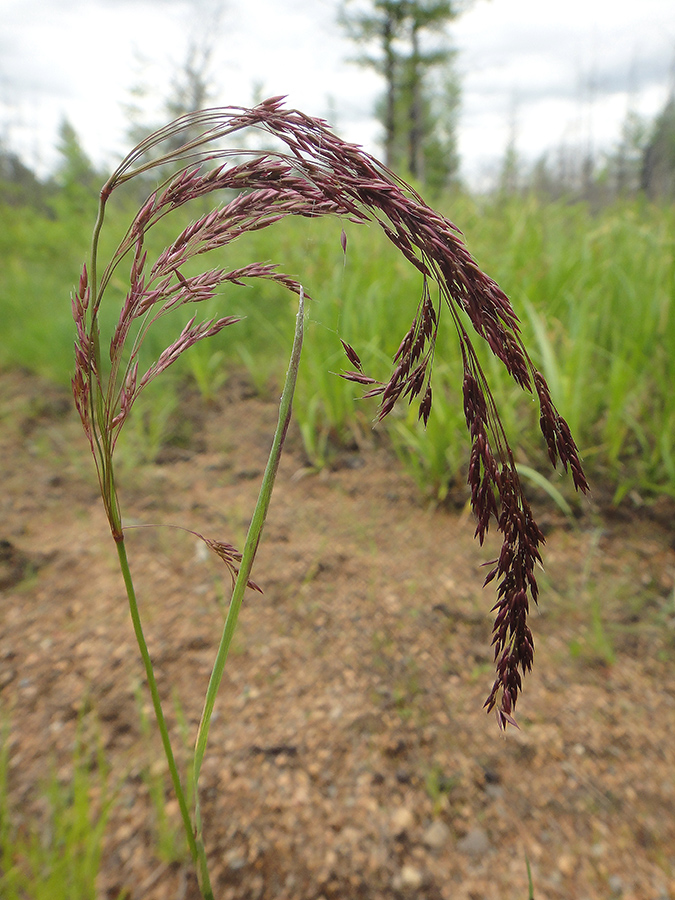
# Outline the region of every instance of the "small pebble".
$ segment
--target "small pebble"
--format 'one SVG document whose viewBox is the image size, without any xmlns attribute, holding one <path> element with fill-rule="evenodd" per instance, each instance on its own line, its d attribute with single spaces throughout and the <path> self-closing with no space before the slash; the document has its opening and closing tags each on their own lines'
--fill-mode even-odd
<svg viewBox="0 0 675 900">
<path fill-rule="evenodd" d="M 623 895 L 623 882 L 621 878 L 616 875 L 611 875 L 608 880 L 608 885 L 613 895 L 618 896 Z"/>
<path fill-rule="evenodd" d="M 400 807 L 393 811 L 390 821 L 392 834 L 396 837 L 400 836 L 413 827 L 414 823 L 414 815 L 407 807 Z"/>
<path fill-rule="evenodd" d="M 423 875 L 421 871 L 415 867 L 410 865 L 404 865 L 401 870 L 397 880 L 400 887 L 415 890 L 421 888 L 423 881 Z"/>
<path fill-rule="evenodd" d="M 425 831 L 423 837 L 423 843 L 428 847 L 432 849 L 440 849 L 447 843 L 451 835 L 450 829 L 442 820 L 435 820 Z"/>
<path fill-rule="evenodd" d="M 490 848 L 490 843 L 486 833 L 480 828 L 477 827 L 472 829 L 462 838 L 457 843 L 457 850 L 471 856 L 480 856 L 486 853 Z"/>
<path fill-rule="evenodd" d="M 246 859 L 238 850 L 234 849 L 225 854 L 225 861 L 230 870 L 237 871 L 245 867 L 246 863 Z"/>
</svg>

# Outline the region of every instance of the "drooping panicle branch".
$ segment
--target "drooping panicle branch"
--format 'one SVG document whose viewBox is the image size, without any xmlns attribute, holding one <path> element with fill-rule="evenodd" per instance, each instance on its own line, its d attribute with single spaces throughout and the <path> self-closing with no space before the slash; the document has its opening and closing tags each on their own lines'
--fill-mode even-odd
<svg viewBox="0 0 675 900">
<path fill-rule="evenodd" d="M 512 722 L 522 674 L 532 667 L 532 636 L 526 623 L 529 601 L 538 599 L 534 571 L 543 537 L 531 515 L 497 409 L 466 329 L 474 329 L 522 389 L 538 397 L 541 427 L 552 464 L 570 468 L 576 489 L 589 489 L 571 432 L 553 404 L 546 382 L 534 366 L 523 343 L 518 318 L 503 290 L 475 264 L 457 228 L 371 155 L 337 137 L 323 121 L 283 107 L 283 98 L 275 97 L 251 109 L 236 107 L 206 110 L 185 115 L 143 141 L 124 160 L 102 189 L 98 231 L 109 199 L 119 186 L 142 173 L 171 171 L 141 207 L 100 278 L 82 282 L 72 305 L 78 328 L 74 390 L 83 425 L 98 457 L 99 475 L 104 485 L 115 441 L 133 403 L 145 386 L 188 348 L 237 320 L 231 316 L 199 322 L 193 316 L 172 345 L 139 377 L 139 351 L 150 326 L 167 312 L 214 297 L 227 284 L 239 285 L 252 278 L 265 278 L 300 294 L 299 282 L 268 263 L 253 263 L 237 270 L 212 269 L 196 277 L 182 272 L 185 263 L 210 250 L 222 250 L 244 233 L 264 228 L 288 216 L 335 216 L 358 223 L 374 222 L 422 276 L 422 291 L 410 327 L 394 356 L 391 378 L 383 384 L 364 373 L 356 350 L 344 344 L 352 369 L 343 376 L 367 387 L 365 396 L 379 397 L 379 419 L 386 417 L 401 399 L 418 403 L 419 416 L 426 424 L 432 408 L 431 373 L 442 308 L 450 315 L 462 350 L 464 408 L 471 446 L 468 480 L 477 523 L 476 534 L 482 543 L 492 521 L 504 538 L 500 557 L 487 580 L 498 579 L 494 638 L 497 678 L 486 705 L 496 707 L 500 725 Z M 97 316 L 103 293 L 117 267 L 130 255 L 130 287 L 111 342 L 109 373 L 99 373 Z M 222 195 L 222 203 L 186 227 L 151 263 L 145 248 L 145 234 L 165 216 L 197 198 Z M 231 149 L 237 133 L 250 128 L 263 132 L 276 146 L 263 151 Z M 164 142 L 181 134 L 197 135 L 177 149 L 163 150 Z M 95 239 L 90 272 L 97 272 Z M 342 251 L 346 254 L 346 234 L 341 230 Z"/>
</svg>

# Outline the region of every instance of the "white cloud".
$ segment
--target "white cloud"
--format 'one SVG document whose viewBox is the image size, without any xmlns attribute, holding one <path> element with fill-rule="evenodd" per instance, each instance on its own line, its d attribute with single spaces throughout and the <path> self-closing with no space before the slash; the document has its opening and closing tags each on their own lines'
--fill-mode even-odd
<svg viewBox="0 0 675 900">
<path fill-rule="evenodd" d="M 478 0 L 471 12 L 459 20 L 455 28 L 456 41 L 463 50 L 461 57 L 464 115 L 459 145 L 468 170 L 476 174 L 495 162 L 496 150 L 505 148 L 511 122 L 515 122 L 517 146 L 522 155 L 530 159 L 566 141 L 605 148 L 617 136 L 628 108 L 652 116 L 666 99 L 675 53 L 675 7 L 670 0 L 644 0 L 638 3 L 621 0 L 568 0 L 563 4 L 544 3 L 539 0 Z"/>
<path fill-rule="evenodd" d="M 628 104 L 651 116 L 665 100 L 675 49 L 675 4 L 670 0 L 568 0 L 563 4 L 532 0 L 477 0 L 450 31 L 458 49 L 463 92 L 460 147 L 468 173 L 486 169 L 502 155 L 512 122 L 516 122 L 518 149 L 530 157 L 575 135 L 599 145 L 617 135 Z M 58 120 L 67 115 L 81 136 L 87 152 L 108 165 L 124 148 L 125 118 L 122 107 L 132 87 L 145 79 L 158 117 L 175 67 L 184 61 L 189 36 L 216 0 L 201 0 L 201 14 L 189 0 L 0 0 L 0 138 L 20 148 L 32 165 L 50 165 Z M 225 0 L 221 35 L 213 61 L 219 103 L 250 104 L 255 83 L 261 85 L 263 94 L 289 94 L 289 103 L 321 116 L 335 108 L 338 127 L 346 137 L 374 150 L 379 128 L 371 113 L 381 85 L 375 74 L 346 62 L 353 50 L 336 25 L 337 0 Z"/>
</svg>

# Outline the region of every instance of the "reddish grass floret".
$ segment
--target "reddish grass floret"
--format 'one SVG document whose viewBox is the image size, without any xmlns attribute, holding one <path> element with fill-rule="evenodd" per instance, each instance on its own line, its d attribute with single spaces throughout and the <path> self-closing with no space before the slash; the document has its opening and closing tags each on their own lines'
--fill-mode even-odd
<svg viewBox="0 0 675 900">
<path fill-rule="evenodd" d="M 300 283 L 268 263 L 253 263 L 237 270 L 211 269 L 197 276 L 185 276 L 181 269 L 187 261 L 212 250 L 224 248 L 243 233 L 266 227 L 288 216 L 318 217 L 332 214 L 356 223 L 374 222 L 422 276 L 422 293 L 410 326 L 393 358 L 393 370 L 388 382 L 379 382 L 364 373 L 358 354 L 349 344 L 342 344 L 353 369 L 342 376 L 367 387 L 364 397 L 379 397 L 378 419 L 386 417 L 401 399 L 418 403 L 419 416 L 426 424 L 432 409 L 431 373 L 442 308 L 448 311 L 462 350 L 464 411 L 471 442 L 468 477 L 477 536 L 482 543 L 492 522 L 503 536 L 502 550 L 485 583 L 497 579 L 494 632 L 496 679 L 485 706 L 496 711 L 500 726 L 515 722 L 513 715 L 524 674 L 532 667 L 533 641 L 527 622 L 529 599 L 537 600 L 536 566 L 541 560 L 539 549 L 544 540 L 526 501 L 500 417 L 465 324 L 484 340 L 522 390 L 536 395 L 541 410 L 540 424 L 551 462 L 570 470 L 577 490 L 589 489 L 570 429 L 554 407 L 547 384 L 533 364 L 522 341 L 518 319 L 505 293 L 475 264 L 457 228 L 375 158 L 337 137 L 321 120 L 284 108 L 278 96 L 255 107 L 206 110 L 184 116 L 139 144 L 113 173 L 101 192 L 100 224 L 105 205 L 114 190 L 131 178 L 168 163 L 180 166 L 142 205 L 100 279 L 83 272 L 72 309 L 77 324 L 76 367 L 73 386 L 77 407 L 96 459 L 102 491 L 113 535 L 122 534 L 110 465 L 117 436 L 141 390 L 192 345 L 237 321 L 231 316 L 198 322 L 193 315 L 177 338 L 140 377 L 138 352 L 149 327 L 166 312 L 213 297 L 224 284 L 240 285 L 253 278 L 272 280 L 299 295 Z M 145 243 L 146 233 L 167 214 L 196 198 L 226 191 L 223 203 L 191 224 L 149 266 Z M 118 266 L 130 255 L 130 285 L 110 346 L 110 369 L 103 376 L 98 340 L 98 310 L 106 287 Z M 276 150 L 250 151 L 223 149 L 222 143 L 245 128 L 256 128 L 277 141 Z M 181 132 L 201 135 L 161 156 L 162 142 Z M 237 560 L 230 545 L 212 541 L 211 545 L 231 569 Z M 341 246 L 346 254 L 346 233 L 341 230 Z M 132 348 L 126 346 L 135 332 Z"/>
</svg>

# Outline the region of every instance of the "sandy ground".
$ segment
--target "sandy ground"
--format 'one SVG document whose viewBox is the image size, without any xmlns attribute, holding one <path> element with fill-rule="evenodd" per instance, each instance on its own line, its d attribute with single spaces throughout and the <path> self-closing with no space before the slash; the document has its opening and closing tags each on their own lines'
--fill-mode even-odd
<svg viewBox="0 0 675 900">
<path fill-rule="evenodd" d="M 217 898 L 283 900 L 426 898 L 430 900 L 526 900 L 529 859 L 537 900 L 616 898 L 643 900 L 675 899 L 675 527 L 669 503 L 604 511 L 596 495 L 573 525 L 533 499 L 547 533 L 540 610 L 534 614 L 535 665 L 518 706 L 519 729 L 503 734 L 481 708 L 492 684 L 490 589 L 481 589 L 484 564 L 497 550 L 496 538 L 480 549 L 466 511 L 427 509 L 393 457 L 382 447 L 342 453 L 332 468 L 315 474 L 306 468 L 298 435 L 291 432 L 254 574 L 265 593 L 247 596 L 216 710 L 201 785 L 206 840 Z M 10 722 L 10 797 L 18 824 L 36 828 L 46 815 L 38 789 L 51 765 L 68 782 L 77 728 L 92 747 L 99 735 L 118 793 L 106 834 L 99 897 L 159 900 L 198 897 L 188 860 L 163 858 L 157 849 L 157 815 L 149 784 L 165 776 L 167 813 L 173 828 L 179 824 L 158 741 L 146 742 L 141 722 L 151 711 L 114 551 L 99 498 L 91 459 L 68 395 L 22 374 L 0 374 L 0 679 L 2 715 Z M 276 408 L 229 385 L 218 403 L 208 408 L 188 397 L 180 414 L 190 424 L 188 445 L 163 449 L 159 464 L 121 472 L 122 508 L 130 524 L 177 524 L 242 546 L 276 418 Z M 221 562 L 185 531 L 161 527 L 128 531 L 129 552 L 150 644 L 180 760 L 187 761 L 222 624 L 229 580 Z"/>
</svg>

